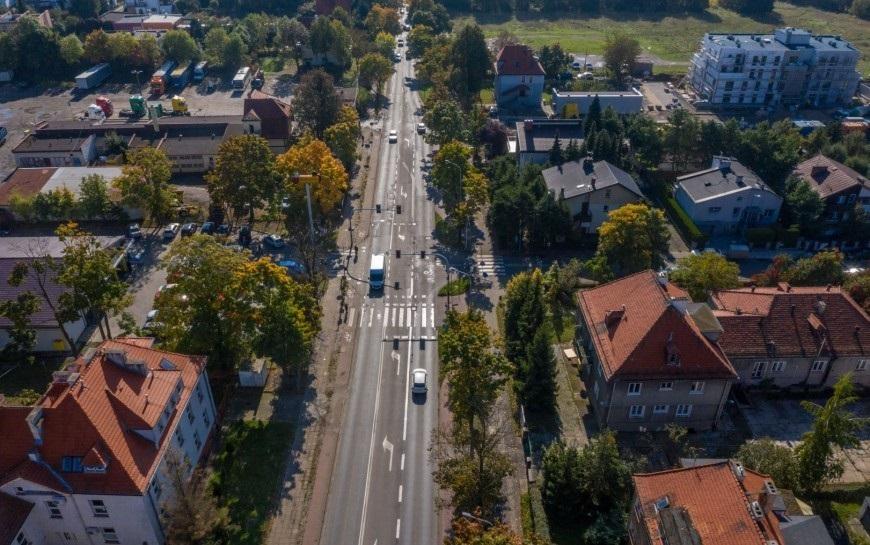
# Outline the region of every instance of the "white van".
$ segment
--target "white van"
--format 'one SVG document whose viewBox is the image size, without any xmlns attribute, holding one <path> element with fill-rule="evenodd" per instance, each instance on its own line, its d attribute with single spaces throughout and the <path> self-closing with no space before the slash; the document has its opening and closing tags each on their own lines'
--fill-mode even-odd
<svg viewBox="0 0 870 545">
<path fill-rule="evenodd" d="M 385 262 L 383 254 L 372 254 L 369 276 L 370 286 L 372 290 L 382 290 L 384 286 L 385 276 Z"/>
</svg>

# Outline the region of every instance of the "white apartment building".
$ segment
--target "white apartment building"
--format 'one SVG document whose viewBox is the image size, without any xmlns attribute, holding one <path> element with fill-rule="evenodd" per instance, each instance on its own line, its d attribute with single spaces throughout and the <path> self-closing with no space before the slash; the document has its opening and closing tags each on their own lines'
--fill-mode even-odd
<svg viewBox="0 0 870 545">
<path fill-rule="evenodd" d="M 215 424 L 215 405 L 205 369 L 205 359 L 152 349 L 153 339 L 123 338 L 105 342 L 83 354 L 63 372 L 57 372 L 46 393 L 34 407 L 0 406 L 0 506 L 0 545 L 132 544 L 137 545 L 161 545 L 164 541 L 159 509 L 172 493 L 165 471 L 168 452 L 173 451 L 194 466 L 199 462 Z"/>
<path fill-rule="evenodd" d="M 849 103 L 858 89 L 860 76 L 856 69 L 859 52 L 853 45 L 839 36 L 813 35 L 808 30 L 793 28 L 776 29 L 774 35 L 744 34 L 704 34 L 699 51 L 694 54 L 688 74 L 689 81 L 701 100 L 705 100 L 714 108 L 808 107 L 828 107 Z"/>
</svg>

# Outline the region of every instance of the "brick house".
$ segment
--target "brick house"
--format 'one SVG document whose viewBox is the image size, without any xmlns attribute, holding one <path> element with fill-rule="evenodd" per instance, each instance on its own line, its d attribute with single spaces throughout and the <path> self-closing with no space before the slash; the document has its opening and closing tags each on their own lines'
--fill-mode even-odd
<svg viewBox="0 0 870 545">
<path fill-rule="evenodd" d="M 693 466 L 646 474 L 637 474 L 632 477 L 636 491 L 629 517 L 629 536 L 631 545 L 834 545 L 821 517 L 804 513 L 790 491 L 779 490 L 769 476 L 744 468 L 739 462 L 727 460 L 707 460 Z"/>
<path fill-rule="evenodd" d="M 593 411 L 601 425 L 620 431 L 639 431 L 660 429 L 671 422 L 695 429 L 709 429 L 715 426 L 721 414 L 731 386 L 737 375 L 717 343 L 721 328 L 707 304 L 692 302 L 685 292 L 660 277 L 653 271 L 647 270 L 577 293 L 580 321 L 578 338 L 587 356 L 585 379 L 590 391 Z"/>
<path fill-rule="evenodd" d="M 844 373 L 851 372 L 855 383 L 866 387 L 870 386 L 870 317 L 841 287 L 794 287 L 781 282 L 777 287 L 761 287 L 724 290 L 713 293 L 710 302 L 723 329 L 719 343 L 738 373 L 740 385 L 755 386 L 767 381 L 778 387 L 831 387 Z"/>
<path fill-rule="evenodd" d="M 798 164 L 793 171 L 793 175 L 806 182 L 819 196 L 826 205 L 821 219 L 828 225 L 834 225 L 848 220 L 854 213 L 855 206 L 861 203 L 861 191 L 866 188 L 870 189 L 870 183 L 866 178 L 851 168 L 823 155 L 819 154 Z"/>
<path fill-rule="evenodd" d="M 165 541 L 160 520 L 160 506 L 172 493 L 165 474 L 166 455 L 171 449 L 195 466 L 202 459 L 215 424 L 215 406 L 205 369 L 205 359 L 152 349 L 153 339 L 124 338 L 104 342 L 96 349 L 87 350 L 64 371 L 55 373 L 52 384 L 34 407 L 0 406 L 0 541 L 1 545 L 89 543 L 161 544 Z"/>
</svg>

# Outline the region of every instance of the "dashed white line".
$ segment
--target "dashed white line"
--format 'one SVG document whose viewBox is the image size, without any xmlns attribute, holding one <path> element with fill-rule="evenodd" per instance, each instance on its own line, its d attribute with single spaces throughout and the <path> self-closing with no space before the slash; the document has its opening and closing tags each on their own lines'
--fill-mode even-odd
<svg viewBox="0 0 870 545">
<path fill-rule="evenodd" d="M 396 527 L 396 539 L 399 539 L 401 526 L 401 519 L 399 518 L 397 518 Z"/>
<path fill-rule="evenodd" d="M 403 452 L 401 456 L 400 465 L 400 470 L 404 471 L 405 459 L 405 453 Z"/>
<path fill-rule="evenodd" d="M 400 307 L 399 310 L 399 326 L 402 327 L 404 326 L 404 307 Z"/>
<path fill-rule="evenodd" d="M 403 486 L 401 485 L 399 485 L 398 496 L 398 502 L 401 503 L 402 503 L 403 499 Z"/>
<path fill-rule="evenodd" d="M 354 322 L 355 313 L 356 309 L 355 307 L 351 307 L 349 312 L 349 316 L 347 321 L 349 324 L 353 324 Z"/>
</svg>

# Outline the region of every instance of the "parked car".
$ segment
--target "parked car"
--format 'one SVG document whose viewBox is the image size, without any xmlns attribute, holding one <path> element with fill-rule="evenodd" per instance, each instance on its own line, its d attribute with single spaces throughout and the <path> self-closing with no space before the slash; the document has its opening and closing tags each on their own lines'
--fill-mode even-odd
<svg viewBox="0 0 870 545">
<path fill-rule="evenodd" d="M 144 261 L 145 253 L 143 249 L 137 246 L 130 246 L 127 250 L 127 261 L 132 264 L 140 264 Z"/>
<path fill-rule="evenodd" d="M 216 223 L 209 221 L 204 222 L 200 230 L 202 234 L 207 234 L 209 235 L 214 234 L 216 227 Z"/>
<path fill-rule="evenodd" d="M 396 143 L 398 140 L 397 130 L 394 129 L 389 131 L 389 135 L 388 137 L 389 143 Z"/>
<path fill-rule="evenodd" d="M 498 115 L 498 110 L 497 106 L 490 106 L 489 109 L 489 116 L 493 118 L 497 117 Z"/>
<path fill-rule="evenodd" d="M 230 232 L 230 227 L 227 223 L 223 223 L 218 226 L 216 230 L 216 234 L 221 235 L 228 235 Z"/>
<path fill-rule="evenodd" d="M 181 229 L 181 236 L 191 236 L 197 231 L 198 227 L 197 223 L 191 222 L 183 225 Z"/>
<path fill-rule="evenodd" d="M 427 391 L 427 370 L 420 368 L 412 370 L 412 379 L 411 394 L 425 394 Z"/>
<path fill-rule="evenodd" d="M 246 224 L 239 229 L 238 240 L 239 244 L 243 246 L 247 246 L 251 243 L 252 239 L 252 235 L 251 226 Z"/>
<path fill-rule="evenodd" d="M 426 134 L 426 127 L 424 123 L 418 123 L 417 126 L 417 133 L 422 135 Z"/>
<path fill-rule="evenodd" d="M 146 315 L 145 326 L 155 321 L 158 314 L 158 310 L 156 309 L 151 309 Z"/>
<path fill-rule="evenodd" d="M 167 242 L 171 241 L 175 238 L 179 231 L 180 227 L 179 223 L 172 223 L 167 225 L 163 233 L 163 240 Z"/>
<path fill-rule="evenodd" d="M 126 236 L 130 239 L 137 240 L 141 238 L 142 234 L 140 226 L 138 223 L 134 223 L 128 226 Z"/>
<path fill-rule="evenodd" d="M 275 250 L 280 249 L 284 247 L 285 243 L 282 237 L 276 234 L 269 234 L 262 239 L 262 243 L 265 248 Z"/>
</svg>

